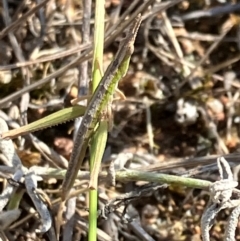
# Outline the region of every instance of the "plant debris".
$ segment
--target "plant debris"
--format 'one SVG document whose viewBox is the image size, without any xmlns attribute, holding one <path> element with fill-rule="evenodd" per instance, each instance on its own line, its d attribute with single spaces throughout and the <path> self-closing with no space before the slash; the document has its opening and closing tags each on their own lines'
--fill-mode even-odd
<svg viewBox="0 0 240 241">
<path fill-rule="evenodd" d="M 106 5 L 105 30 L 104 71 L 112 59 L 133 15 L 141 12 L 144 20 L 138 33 L 128 73 L 119 83 L 119 87 L 126 97 L 125 101 L 119 100 L 118 94 L 112 105 L 114 116 L 114 125 L 108 136 L 108 140 L 99 177 L 99 201 L 98 240 L 169 240 L 173 241 L 186 240 L 240 240 L 239 230 L 239 193 L 238 189 L 240 133 L 240 104 L 239 100 L 240 76 L 239 68 L 240 60 L 240 3 L 233 0 L 221 0 L 128 1 L 115 1 L 107 0 Z M 0 119 L 3 126 L 1 132 L 31 123 L 57 111 L 69 107 L 75 98 L 88 95 L 89 81 L 92 73 L 84 66 L 91 64 L 93 45 L 95 1 L 89 8 L 81 2 L 71 0 L 51 1 L 11 1 L 3 0 L 0 5 Z M 66 208 L 61 206 L 61 183 L 72 151 L 75 125 L 73 121 L 62 124 L 14 139 L 14 143 L 10 140 L 0 139 L 0 173 L 1 179 L 0 212 L 0 240 L 87 240 L 88 226 L 89 151 L 87 154 L 70 196 L 66 203 Z M 194 178 L 211 183 L 209 188 L 195 189 L 178 184 L 154 183 L 152 181 L 118 178 L 125 169 L 128 175 L 132 170 L 154 174 L 168 174 L 183 178 Z"/>
</svg>

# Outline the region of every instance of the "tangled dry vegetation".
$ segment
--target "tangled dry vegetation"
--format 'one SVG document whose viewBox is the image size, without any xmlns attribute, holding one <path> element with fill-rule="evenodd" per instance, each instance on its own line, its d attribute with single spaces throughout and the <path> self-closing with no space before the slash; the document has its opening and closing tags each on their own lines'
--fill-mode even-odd
<svg viewBox="0 0 240 241">
<path fill-rule="evenodd" d="M 210 190 L 212 201 L 208 203 L 209 193 L 199 189 L 191 189 L 183 186 L 149 183 L 141 181 L 123 182 L 117 181 L 115 187 L 102 180 L 99 186 L 99 211 L 107 203 L 109 212 L 106 220 L 101 214 L 98 221 L 98 240 L 173 240 L 209 240 L 208 233 L 212 240 L 240 240 L 238 219 L 234 219 L 234 224 L 230 222 L 233 215 L 238 216 L 237 185 L 240 159 L 237 153 L 240 141 L 239 125 L 240 121 L 239 89 L 240 85 L 240 3 L 234 0 L 223 0 L 133 1 L 114 1 L 109 0 L 105 2 L 106 14 L 105 26 L 106 40 L 104 59 L 104 69 L 109 64 L 129 23 L 130 17 L 141 12 L 143 16 L 143 21 L 138 34 L 128 74 L 119 82 L 119 87 L 126 97 L 126 101 L 115 101 L 112 106 L 114 113 L 114 127 L 108 137 L 108 142 L 102 163 L 102 170 L 107 170 L 113 161 L 116 170 L 123 168 L 188 176 L 213 182 Z M 70 101 L 80 93 L 86 95 L 91 73 L 91 63 L 93 43 L 95 2 L 67 0 L 18 1 L 1 0 L 0 7 L 0 116 L 11 129 L 32 122 L 71 105 Z M 60 235 L 60 240 L 87 240 L 88 222 L 88 209 L 87 178 L 76 182 L 76 194 L 67 203 L 63 218 L 58 216 L 61 182 L 62 177 L 56 175 L 38 174 L 44 178 L 36 183 L 35 177 L 26 175 L 25 183 L 11 182 L 13 171 L 5 155 L 1 155 L 0 173 L 2 194 L 0 200 L 0 207 L 3 211 L 0 217 L 1 240 L 57 240 L 56 236 Z M 72 151 L 74 122 L 70 121 L 32 134 L 27 134 L 14 140 L 15 149 L 20 159 L 15 159 L 15 165 L 23 164 L 30 171 L 32 167 L 40 173 L 43 167 L 66 168 Z M 43 203 L 54 220 L 50 231 L 44 233 L 44 214 L 40 220 L 36 210 L 36 202 Z M 16 205 L 10 197 L 3 199 L 9 187 L 17 189 L 15 195 L 23 195 L 19 204 L 20 211 L 4 213 L 9 207 Z M 36 186 L 43 197 L 34 201 L 34 190 Z M 88 154 L 82 170 L 88 171 Z M 229 226 L 237 226 L 237 233 L 234 228 L 229 235 Z M 59 232 L 55 228 L 63 224 Z M 217 161 L 217 156 L 225 156 Z M 7 146 L 6 141 L 0 147 Z M 205 231 L 201 232 L 200 224 Z"/>
</svg>

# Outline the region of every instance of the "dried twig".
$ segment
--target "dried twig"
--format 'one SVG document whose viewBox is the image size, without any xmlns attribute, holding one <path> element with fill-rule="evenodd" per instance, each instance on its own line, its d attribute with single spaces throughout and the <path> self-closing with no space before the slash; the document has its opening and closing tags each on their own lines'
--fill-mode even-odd
<svg viewBox="0 0 240 241">
<path fill-rule="evenodd" d="M 203 241 L 210 241 L 209 231 L 213 225 L 213 221 L 220 210 L 228 208 L 234 208 L 228 220 L 227 225 L 225 230 L 224 241 L 231 241 L 235 240 L 235 230 L 238 222 L 238 218 L 240 213 L 240 200 L 231 200 L 233 190 L 238 184 L 238 182 L 234 181 L 232 172 L 228 163 L 223 157 L 219 157 L 217 161 L 221 180 L 215 182 L 211 184 L 209 188 L 210 194 L 210 204 L 205 210 L 202 216 L 201 223 L 202 235 Z"/>
</svg>

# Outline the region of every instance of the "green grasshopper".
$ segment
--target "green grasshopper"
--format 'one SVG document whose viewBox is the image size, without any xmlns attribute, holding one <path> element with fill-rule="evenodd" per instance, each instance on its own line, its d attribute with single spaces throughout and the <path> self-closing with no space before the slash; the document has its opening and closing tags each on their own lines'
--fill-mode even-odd
<svg viewBox="0 0 240 241">
<path fill-rule="evenodd" d="M 85 154 L 90 139 L 99 122 L 103 116 L 110 101 L 111 102 L 118 83 L 121 78 L 124 77 L 128 69 L 130 59 L 134 49 L 134 44 L 138 29 L 141 23 L 141 15 L 138 15 L 130 26 L 126 36 L 121 43 L 117 52 L 112 62 L 108 67 L 97 88 L 94 92 L 86 108 L 81 106 L 74 106 L 57 112 L 30 124 L 2 134 L 2 138 L 12 138 L 22 134 L 32 132 L 64 122 L 78 117 L 83 115 L 83 118 L 79 128 L 75 139 L 73 148 L 65 178 L 62 185 L 62 200 L 65 200 L 76 178 L 82 162 L 80 156 Z"/>
</svg>

